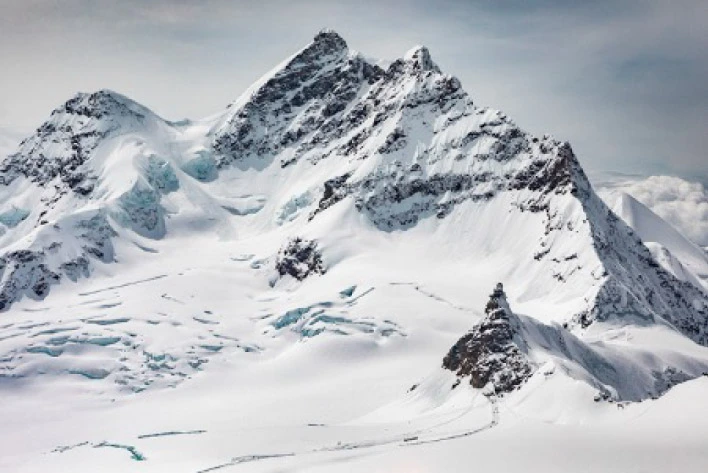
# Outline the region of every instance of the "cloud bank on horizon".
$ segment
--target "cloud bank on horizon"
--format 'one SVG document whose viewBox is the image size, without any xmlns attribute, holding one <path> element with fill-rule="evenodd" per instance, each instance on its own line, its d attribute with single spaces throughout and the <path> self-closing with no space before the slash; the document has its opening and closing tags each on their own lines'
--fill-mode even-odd
<svg viewBox="0 0 708 473">
<path fill-rule="evenodd" d="M 651 176 L 644 179 L 615 178 L 595 183 L 602 198 L 611 198 L 614 192 L 624 192 L 632 196 L 680 231 L 695 243 L 703 247 L 708 247 L 708 190 L 701 182 L 692 182 L 672 176 Z"/>
</svg>

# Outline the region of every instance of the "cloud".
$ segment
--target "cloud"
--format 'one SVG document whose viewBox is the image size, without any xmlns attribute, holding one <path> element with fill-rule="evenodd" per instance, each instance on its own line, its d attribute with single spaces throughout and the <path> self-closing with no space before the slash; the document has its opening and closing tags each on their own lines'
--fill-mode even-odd
<svg viewBox="0 0 708 473">
<path fill-rule="evenodd" d="M 708 247 L 708 191 L 702 183 L 688 181 L 674 176 L 652 176 L 647 178 L 618 178 L 607 180 L 596 185 L 601 196 L 609 196 L 613 192 L 620 191 L 628 193 L 676 228 L 694 242 L 704 247 Z"/>
</svg>

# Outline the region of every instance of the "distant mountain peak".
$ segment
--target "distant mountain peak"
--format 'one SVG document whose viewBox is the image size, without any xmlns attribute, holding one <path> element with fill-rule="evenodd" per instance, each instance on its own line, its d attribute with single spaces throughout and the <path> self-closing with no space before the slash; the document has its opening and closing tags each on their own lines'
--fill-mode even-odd
<svg viewBox="0 0 708 473">
<path fill-rule="evenodd" d="M 308 65 L 314 63 L 329 62 L 330 58 L 345 56 L 349 51 L 347 43 L 339 34 L 332 30 L 325 29 L 320 31 L 313 39 L 313 41 L 298 53 L 289 63 L 286 69 L 289 69 L 300 64 L 304 64 Z"/>
<path fill-rule="evenodd" d="M 102 118 L 108 115 L 132 115 L 143 118 L 147 115 L 151 113 L 148 109 L 125 96 L 109 89 L 102 89 L 97 91 L 88 93 L 84 92 L 80 92 L 52 112 L 52 115 L 64 113 L 94 118 Z"/>
<path fill-rule="evenodd" d="M 407 63 L 412 65 L 414 70 L 421 71 L 431 71 L 437 73 L 441 73 L 441 71 L 437 65 L 432 59 L 429 51 L 427 47 L 422 45 L 417 45 L 409 50 L 404 56 L 404 59 Z"/>
<path fill-rule="evenodd" d="M 318 44 L 323 44 L 331 47 L 335 47 L 341 49 L 347 49 L 347 44 L 345 40 L 338 33 L 332 29 L 328 28 L 324 28 L 317 33 L 313 39 L 313 43 Z"/>
<path fill-rule="evenodd" d="M 8 184 L 21 175 L 42 186 L 47 186 L 54 178 L 59 178 L 61 188 L 73 190 L 76 194 L 86 196 L 93 190 L 95 177 L 91 169 L 83 165 L 91 158 L 94 149 L 107 137 L 133 130 L 146 128 L 150 120 L 161 120 L 147 108 L 114 91 L 103 89 L 92 93 L 80 92 L 60 106 L 53 110 L 50 117 L 30 136 L 23 140 L 16 151 L 0 163 L 0 183 Z"/>
</svg>

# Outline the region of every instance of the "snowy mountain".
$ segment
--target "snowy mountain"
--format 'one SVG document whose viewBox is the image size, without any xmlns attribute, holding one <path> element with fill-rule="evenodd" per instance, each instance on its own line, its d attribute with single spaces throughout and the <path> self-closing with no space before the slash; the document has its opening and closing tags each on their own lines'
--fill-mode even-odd
<svg viewBox="0 0 708 473">
<path fill-rule="evenodd" d="M 441 72 L 425 47 L 417 47 L 384 67 L 351 50 L 337 33 L 324 29 L 307 46 L 276 67 L 220 113 L 199 121 L 169 122 L 120 94 L 107 90 L 75 96 L 59 108 L 0 165 L 0 318 L 0 388 L 16 393 L 34 393 L 26 399 L 13 393 L 2 413 L 24 438 L 31 433 L 18 416 L 16 406 L 28 401 L 49 428 L 31 445 L 6 441 L 16 452 L 0 461 L 15 471 L 60 470 L 100 458 L 107 449 L 126 452 L 125 462 L 144 461 L 156 471 L 209 471 L 248 462 L 299 461 L 323 453 L 327 463 L 358 449 L 378 450 L 464 437 L 505 423 L 504 405 L 537 417 L 556 414 L 532 408 L 550 397 L 560 399 L 551 409 L 584 412 L 610 409 L 609 404 L 658 398 L 680 382 L 703 389 L 700 378 L 708 369 L 708 296 L 692 278 L 640 241 L 652 232 L 650 216 L 634 231 L 597 197 L 569 143 L 526 133 L 501 112 L 476 106 L 457 79 Z M 662 233 L 655 242 L 681 259 L 698 257 L 677 235 Z M 61 405 L 76 406 L 78 418 L 68 420 L 41 405 L 41 393 L 51 393 Z M 267 442 L 247 429 L 281 425 Z M 477 415 L 491 407 L 492 420 L 476 427 Z M 486 311 L 487 290 L 502 281 Z M 691 259 L 690 274 L 701 274 L 700 259 Z M 471 373 L 485 373 L 463 387 L 460 380 Z M 242 440 L 237 456 L 226 438 Z M 123 414 L 139 420 L 130 426 L 119 420 Z M 126 463 L 119 461 L 106 468 L 125 471 Z M 105 434 L 96 429 L 100 423 L 114 426 Z M 152 415 L 158 405 L 171 414 Z M 210 401 L 194 407 L 194 396 Z M 53 455 L 35 456 L 48 446 Z"/>
<path fill-rule="evenodd" d="M 690 282 L 700 288 L 708 291 L 708 253 L 691 241 L 649 209 L 631 196 L 623 192 L 617 192 L 606 198 L 613 211 L 633 229 L 649 249 L 657 262 L 679 279 Z"/>
<path fill-rule="evenodd" d="M 683 179 L 675 176 L 661 175 L 655 175 L 647 177 L 606 172 L 596 172 L 591 175 L 591 180 L 601 197 L 611 204 L 616 200 L 622 192 L 630 195 L 676 229 L 691 241 L 701 247 L 705 247 L 708 242 L 708 191 L 701 181 Z"/>
</svg>

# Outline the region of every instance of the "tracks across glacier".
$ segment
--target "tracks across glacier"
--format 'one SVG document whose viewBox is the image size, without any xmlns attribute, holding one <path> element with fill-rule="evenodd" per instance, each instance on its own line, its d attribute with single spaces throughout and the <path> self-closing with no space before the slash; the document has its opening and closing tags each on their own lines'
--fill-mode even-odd
<svg viewBox="0 0 708 473">
<path fill-rule="evenodd" d="M 465 416 L 473 409 L 470 407 L 457 417 L 424 429 L 413 431 L 386 439 L 369 440 L 347 443 L 340 442 L 335 445 L 296 452 L 286 452 L 266 454 L 258 454 L 244 455 L 232 458 L 230 461 L 200 470 L 194 473 L 209 473 L 248 463 L 280 458 L 291 458 L 317 454 L 364 450 L 387 446 L 406 447 L 443 442 L 472 436 L 491 429 L 499 424 L 499 412 L 498 399 L 493 395 L 486 396 L 490 403 L 491 413 L 491 421 L 481 426 L 456 432 L 440 434 L 432 431 Z"/>
</svg>

